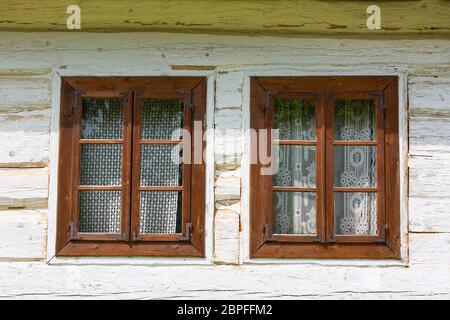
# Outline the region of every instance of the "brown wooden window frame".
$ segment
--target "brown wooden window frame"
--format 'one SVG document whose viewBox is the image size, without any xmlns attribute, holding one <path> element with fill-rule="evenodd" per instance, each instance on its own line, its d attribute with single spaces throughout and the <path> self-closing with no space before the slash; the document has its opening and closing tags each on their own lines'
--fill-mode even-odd
<svg viewBox="0 0 450 320">
<path fill-rule="evenodd" d="M 264 166 L 259 162 L 250 165 L 250 258 L 321 258 L 396 259 L 400 258 L 400 176 L 399 169 L 398 80 L 397 76 L 306 76 L 304 77 L 251 77 L 250 90 L 250 128 L 255 130 L 272 128 L 275 98 L 282 97 L 309 98 L 315 101 L 316 111 L 316 141 L 280 141 L 280 144 L 309 145 L 316 145 L 316 188 L 273 187 L 273 175 L 260 175 L 260 169 Z M 332 101 L 337 98 L 371 98 L 375 101 L 376 113 L 376 142 L 372 142 L 377 148 L 377 188 L 366 188 L 365 192 L 377 192 L 378 236 L 352 236 L 334 235 L 333 212 L 333 193 L 338 190 L 362 192 L 360 188 L 339 188 L 334 186 L 333 158 L 333 145 L 339 144 L 350 145 L 345 141 L 333 140 L 333 106 Z M 272 233 L 272 191 L 286 191 L 287 188 L 293 191 L 316 192 L 317 234 L 313 236 L 297 235 L 280 235 Z M 252 139 L 250 150 L 257 150 L 260 141 Z M 273 143 L 270 133 L 267 140 L 269 146 Z M 349 142 L 358 145 L 362 142 Z"/>
<path fill-rule="evenodd" d="M 161 77 L 62 77 L 59 137 L 57 219 L 56 256 L 151 256 L 204 257 L 205 243 L 204 229 L 205 219 L 205 165 L 203 160 L 201 163 L 183 164 L 183 182 L 181 187 L 141 187 L 139 182 L 140 144 L 175 144 L 181 141 L 140 141 L 139 107 L 143 98 L 176 98 L 183 99 L 184 111 L 184 128 L 191 132 L 190 147 L 194 148 L 192 125 L 194 121 L 201 122 L 201 137 L 205 128 L 206 96 L 206 77 L 161 76 Z M 77 228 L 78 214 L 78 191 L 83 189 L 90 190 L 99 190 L 103 187 L 79 186 L 80 145 L 84 143 L 105 143 L 104 139 L 99 141 L 81 139 L 81 120 L 82 98 L 120 98 L 123 102 L 123 135 L 121 140 L 106 142 L 122 144 L 122 185 L 117 187 L 107 187 L 102 189 L 122 190 L 121 232 L 117 234 L 80 233 Z M 170 234 L 139 234 L 139 191 L 145 189 L 178 191 L 182 191 L 182 233 Z M 201 141 L 202 155 L 206 142 Z"/>
</svg>

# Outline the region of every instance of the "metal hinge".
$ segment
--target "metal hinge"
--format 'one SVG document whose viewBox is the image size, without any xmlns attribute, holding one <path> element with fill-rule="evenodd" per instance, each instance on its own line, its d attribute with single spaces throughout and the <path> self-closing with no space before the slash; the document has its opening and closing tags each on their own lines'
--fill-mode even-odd
<svg viewBox="0 0 450 320">
<path fill-rule="evenodd" d="M 186 229 L 185 227 L 186 231 L 185 230 L 186 234 L 186 235 L 181 237 L 180 240 L 181 241 L 186 241 L 190 242 L 191 240 L 191 236 L 192 228 L 193 230 L 192 224 L 191 222 L 187 222 L 186 225 Z"/>
<path fill-rule="evenodd" d="M 320 233 L 318 233 L 316 237 L 316 238 L 315 242 L 320 243 L 322 242 L 322 234 Z"/>
<path fill-rule="evenodd" d="M 373 95 L 378 96 L 380 98 L 380 102 L 383 114 L 383 117 L 386 118 L 386 112 L 387 114 L 386 107 L 384 101 L 384 95 L 383 91 L 376 91 L 378 92 L 374 92 Z"/>
<path fill-rule="evenodd" d="M 329 234 L 327 241 L 329 243 L 336 243 L 336 239 L 335 239 L 330 235 Z"/>
<path fill-rule="evenodd" d="M 269 226 L 267 223 L 263 225 L 263 229 L 264 239 L 265 241 L 272 242 L 276 241 L 276 240 L 272 238 L 270 234 Z"/>
</svg>

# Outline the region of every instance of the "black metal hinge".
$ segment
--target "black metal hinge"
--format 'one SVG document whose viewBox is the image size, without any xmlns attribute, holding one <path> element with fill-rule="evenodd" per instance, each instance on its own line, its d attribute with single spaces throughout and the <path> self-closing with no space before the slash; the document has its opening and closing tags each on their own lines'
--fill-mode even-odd
<svg viewBox="0 0 450 320">
<path fill-rule="evenodd" d="M 378 96 L 380 98 L 380 102 L 383 114 L 383 117 L 386 118 L 386 107 L 384 101 L 384 95 L 383 91 L 376 91 L 378 92 L 374 92 L 373 95 Z"/>
<path fill-rule="evenodd" d="M 186 241 L 190 242 L 191 240 L 191 235 L 193 227 L 191 222 L 187 222 L 186 225 L 185 231 L 186 233 L 184 237 L 183 235 L 180 239 L 180 241 Z"/>
</svg>

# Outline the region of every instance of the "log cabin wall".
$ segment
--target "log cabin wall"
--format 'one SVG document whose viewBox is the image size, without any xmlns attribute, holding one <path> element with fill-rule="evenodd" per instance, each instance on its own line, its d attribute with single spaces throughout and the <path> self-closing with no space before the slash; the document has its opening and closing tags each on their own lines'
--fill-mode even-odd
<svg viewBox="0 0 450 320">
<path fill-rule="evenodd" d="M 108 298 L 382 298 L 450 297 L 450 53 L 450 40 L 440 37 L 426 39 L 413 37 L 409 39 L 331 38 L 302 35 L 293 37 L 159 33 L 48 33 L 0 32 L 0 297 L 17 298 L 95 297 Z M 400 76 L 404 113 L 402 141 L 404 156 L 402 206 L 402 261 L 330 260 L 276 261 L 253 261 L 248 258 L 248 197 L 247 146 L 243 133 L 248 126 L 249 76 L 266 75 L 347 74 L 394 74 Z M 60 259 L 54 258 L 55 214 L 55 184 L 60 78 L 64 75 L 204 75 L 208 77 L 207 127 L 226 131 L 226 135 L 211 136 L 208 145 L 207 237 L 206 259 L 104 258 Z"/>
</svg>

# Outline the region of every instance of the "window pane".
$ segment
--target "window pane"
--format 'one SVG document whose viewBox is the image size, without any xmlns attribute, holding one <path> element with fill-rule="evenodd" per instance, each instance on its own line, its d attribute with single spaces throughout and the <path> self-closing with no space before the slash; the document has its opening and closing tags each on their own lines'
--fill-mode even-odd
<svg viewBox="0 0 450 320">
<path fill-rule="evenodd" d="M 376 187 L 376 146 L 334 146 L 334 185 L 337 187 Z"/>
<path fill-rule="evenodd" d="M 181 145 L 141 145 L 141 186 L 182 186 L 182 150 Z"/>
<path fill-rule="evenodd" d="M 121 191 L 103 191 L 99 190 L 93 191 L 80 191 L 79 198 L 80 203 L 79 218 L 79 224 L 78 228 L 79 232 L 100 233 L 120 233 L 121 203 Z"/>
<path fill-rule="evenodd" d="M 274 179 L 273 181 L 275 186 L 284 186 L 307 187 L 315 187 L 316 171 L 316 146 L 303 146 L 283 145 L 279 145 L 279 157 L 278 164 L 279 162 L 278 172 L 274 175 Z"/>
<path fill-rule="evenodd" d="M 182 209 L 182 192 L 164 191 L 146 191 L 140 193 L 140 233 L 146 234 L 163 233 L 161 234 L 181 233 Z"/>
<path fill-rule="evenodd" d="M 121 185 L 122 175 L 122 145 L 118 144 L 82 144 L 81 147 L 80 172 L 80 184 L 83 185 L 107 186 L 114 185 Z"/>
<path fill-rule="evenodd" d="M 377 223 L 376 200 L 376 193 L 346 192 L 334 192 L 334 207 L 335 233 L 338 235 L 377 235 Z"/>
<path fill-rule="evenodd" d="M 347 100 L 339 99 L 334 101 L 334 140 L 364 140 L 366 141 L 375 140 L 376 134 L 376 117 L 374 100 Z"/>
<path fill-rule="evenodd" d="M 309 192 L 273 192 L 273 232 L 277 234 L 316 235 L 316 194 Z"/>
<path fill-rule="evenodd" d="M 274 122 L 274 129 L 279 129 L 279 140 L 315 140 L 316 136 L 316 130 L 315 107 L 313 100 L 301 99 L 275 99 Z"/>
<path fill-rule="evenodd" d="M 145 99 L 142 109 L 141 120 L 141 139 L 179 140 L 182 136 L 183 120 L 183 99 Z"/>
<path fill-rule="evenodd" d="M 122 99 L 83 99 L 82 118 L 82 138 L 87 139 L 122 139 L 123 110 L 122 105 Z"/>
</svg>

